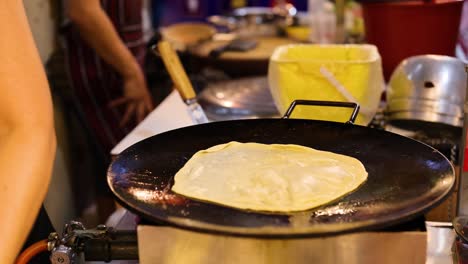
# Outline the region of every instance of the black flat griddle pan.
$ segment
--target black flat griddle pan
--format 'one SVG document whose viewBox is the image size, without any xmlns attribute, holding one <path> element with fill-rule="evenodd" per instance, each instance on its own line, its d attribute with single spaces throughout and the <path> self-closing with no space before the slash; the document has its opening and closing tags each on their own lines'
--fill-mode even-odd
<svg viewBox="0 0 468 264">
<path fill-rule="evenodd" d="M 455 181 L 454 170 L 451 164 L 441 153 L 429 146 L 414 140 L 388 132 L 351 124 L 283 118 L 285 119 L 263 119 L 217 122 L 187 127 L 166 132 L 146 139 L 130 147 L 117 156 L 110 166 L 108 172 L 108 182 L 113 192 L 122 204 L 145 219 L 157 223 L 163 223 L 188 229 L 206 232 L 245 236 L 266 237 L 305 237 L 324 236 L 385 227 L 411 219 L 427 211 L 442 201 L 451 191 Z M 368 180 L 355 191 L 329 204 L 303 212 L 287 214 L 274 214 L 240 210 L 219 205 L 188 199 L 171 191 L 174 175 L 197 151 L 230 141 L 287 144 L 296 144 L 355 157 L 363 163 L 368 173 Z M 289 117 L 291 108 L 285 116 Z"/>
</svg>

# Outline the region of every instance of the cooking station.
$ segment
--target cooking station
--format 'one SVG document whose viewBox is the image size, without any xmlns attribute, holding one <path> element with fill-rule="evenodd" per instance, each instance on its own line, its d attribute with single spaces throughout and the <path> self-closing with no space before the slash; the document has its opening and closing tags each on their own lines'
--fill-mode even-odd
<svg viewBox="0 0 468 264">
<path fill-rule="evenodd" d="M 130 259 L 111 262 L 120 263 L 135 263 L 137 255 L 140 263 L 286 263 L 308 263 L 312 262 L 325 263 L 393 263 L 397 260 L 402 263 L 464 263 L 466 257 L 463 253 L 466 249 L 462 239 L 457 237 L 450 222 L 428 221 L 424 223 L 425 231 L 411 223 L 381 228 L 372 228 L 371 232 L 365 230 L 343 235 L 311 237 L 303 236 L 283 238 L 279 237 L 247 237 L 208 232 L 199 232 L 176 227 L 160 222 L 142 220 L 132 212 L 120 208 L 110 225 L 115 227 L 113 232 L 127 234 L 136 232 L 136 237 L 121 235 L 124 239 L 119 242 L 119 235 L 112 235 L 117 241 L 105 251 L 84 251 L 82 259 L 97 260 Z M 177 91 L 174 91 L 137 127 L 112 150 L 112 155 L 119 156 L 126 148 L 151 136 L 175 129 L 193 125 L 193 121 L 187 111 L 187 107 Z M 80 226 L 78 230 L 82 229 L 95 233 L 98 229 L 105 230 L 106 226 L 88 230 Z M 308 221 L 310 216 L 304 215 L 303 219 L 297 218 L 299 227 L 301 222 Z M 64 250 L 55 255 L 63 257 Z M 151 199 L 151 194 L 141 193 Z M 462 201 L 460 211 L 464 210 Z M 106 258 L 101 257 L 106 251 Z M 399 130 L 395 132 L 405 133 Z"/>
<path fill-rule="evenodd" d="M 195 94 L 185 73 L 177 65 L 177 57 L 164 42 L 159 44 L 159 53 L 178 91 L 174 91 L 112 150 L 113 160 L 108 170 L 108 183 L 121 206 L 109 220 L 107 224 L 88 229 L 78 222 L 71 222 L 61 234 L 50 234 L 49 245 L 52 263 L 74 263 L 78 261 L 104 261 L 117 263 L 468 263 L 468 220 L 462 216 L 468 214 L 468 180 L 464 179 L 463 170 L 468 123 L 467 68 L 460 61 L 444 56 L 416 56 L 403 61 L 395 70 L 388 83 L 385 97 L 382 101 L 380 85 L 385 81 L 381 75 L 380 57 L 373 45 L 321 46 L 315 50 L 290 42 L 284 50 L 263 58 L 258 76 L 237 77 L 208 84 L 200 94 Z M 355 191 L 327 204 L 305 211 L 285 214 L 246 211 L 187 198 L 171 191 L 175 174 L 195 152 L 230 141 L 301 145 L 351 156 L 362 161 L 369 175 L 367 181 Z M 306 57 L 334 55 L 354 50 L 359 54 L 342 69 L 333 62 L 346 60 L 338 57 L 329 64 L 301 60 Z M 237 47 L 230 45 L 218 47 L 216 56 L 188 49 L 205 66 L 213 62 L 223 65 L 222 55 Z M 295 95 L 293 103 L 285 105 L 281 89 L 290 84 L 301 90 Z M 302 109 L 313 106 L 315 116 L 326 116 L 340 109 L 346 109 L 346 116 L 340 112 L 333 120 L 310 117 Z M 333 73 L 355 76 L 344 86 Z M 284 54 L 296 48 L 301 57 L 291 59 Z M 253 66 L 252 60 L 237 59 L 226 64 L 238 63 Z M 301 98 L 305 92 L 323 97 L 317 99 Z M 255 45 L 265 45 L 263 35 Z M 269 57 L 268 79 L 264 74 Z M 300 61 L 295 67 L 290 65 L 291 60 Z M 356 98 L 359 89 L 367 89 Z M 174 32 L 166 31 L 166 39 Z M 311 92 L 311 87 L 323 89 Z M 346 98 L 339 102 L 333 98 Z M 310 77 L 320 73 L 320 77 Z"/>
<path fill-rule="evenodd" d="M 422 263 L 427 259 L 428 263 L 452 263 L 451 247 L 455 236 L 453 231 L 446 223 L 426 222 L 427 232 L 416 231 L 388 232 L 367 232 L 323 238 L 307 238 L 283 240 L 279 239 L 257 239 L 205 234 L 165 226 L 143 225 L 138 226 L 139 255 L 141 263 L 160 263 L 156 259 L 164 263 L 187 263 L 188 259 L 193 263 L 219 263 L 220 258 L 226 263 L 234 263 L 254 261 L 250 263 L 284 263 L 289 260 L 293 263 L 309 263 L 314 260 L 320 263 L 340 263 L 345 261 L 349 263 L 394 263 L 395 258 L 404 263 Z M 113 154 L 117 155 L 128 146 L 151 135 L 151 131 L 158 133 L 164 131 L 164 127 L 168 130 L 174 129 L 191 124 L 191 120 L 185 109 L 185 105 L 177 92 L 173 92 L 150 116 L 127 137 L 113 149 Z M 167 118 L 167 113 L 177 113 L 178 118 Z M 392 252 L 392 258 L 386 258 L 388 252 Z M 185 252 L 179 255 L 175 252 Z"/>
<path fill-rule="evenodd" d="M 458 239 L 451 221 L 426 221 L 402 214 L 405 208 L 395 210 L 390 207 L 374 207 L 385 215 L 385 209 L 391 214 L 401 214 L 395 225 L 390 220 L 344 225 L 340 224 L 340 217 L 346 217 L 346 206 L 337 206 L 315 212 L 318 220 L 325 214 L 324 223 L 336 221 L 338 225 L 323 229 L 303 229 L 311 220 L 311 213 L 298 213 L 289 219 L 291 229 L 287 231 L 290 235 L 279 234 L 275 227 L 250 231 L 235 227 L 211 227 L 193 218 L 177 218 L 160 221 L 157 211 L 152 211 L 151 206 L 145 209 L 145 204 L 155 199 L 164 200 L 162 209 L 180 202 L 165 196 L 158 196 L 158 192 L 148 192 L 146 184 L 153 184 L 147 173 L 141 171 L 129 182 L 123 177 L 123 185 L 112 183 L 117 197 L 130 211 L 118 209 L 108 226 L 99 226 L 94 229 L 87 229 L 78 223 L 71 223 L 63 234 L 51 237 L 52 263 L 62 263 L 71 257 L 82 261 L 105 260 L 114 263 L 226 263 L 344 263 L 424 263 L 466 263 L 468 245 L 459 235 Z M 110 169 L 110 174 L 129 169 L 118 162 L 125 150 L 136 143 L 162 133 L 180 128 L 198 135 L 192 119 L 183 100 L 177 91 L 173 91 L 154 111 L 111 151 L 117 160 Z M 423 192 L 418 202 L 409 205 L 423 208 L 424 213 L 435 206 L 429 205 L 434 197 L 446 196 L 443 185 L 450 184 L 451 178 L 441 178 L 434 176 L 432 180 L 439 181 L 442 192 L 425 197 Z M 456 166 L 457 170 L 462 170 L 456 160 L 463 160 L 463 151 L 453 157 L 453 145 L 445 154 Z M 459 212 L 466 212 L 465 193 L 460 191 Z M 455 226 L 463 235 L 467 220 L 461 218 Z M 132 153 L 130 160 L 144 160 L 145 151 Z M 410 148 L 424 156 L 429 154 L 423 150 L 424 145 L 418 144 Z M 371 131 L 383 132 L 378 120 L 373 122 Z M 388 130 L 402 134 L 409 131 L 388 126 Z M 440 164 L 425 172 L 438 174 Z M 451 218 L 452 207 L 448 206 L 445 210 L 447 219 Z M 463 188 L 463 178 L 461 176 L 455 189 Z M 462 139 L 456 149 L 463 150 L 465 143 Z M 165 141 L 156 144 L 146 141 L 143 145 L 158 146 Z M 437 163 L 438 154 L 430 158 L 425 159 Z M 253 218 L 251 223 L 263 225 L 261 220 Z M 220 215 L 217 217 L 240 217 L 235 214 Z M 463 135 L 466 135 L 467 122 L 465 118 Z M 181 214 L 189 215 L 194 212 L 189 209 Z M 183 142 L 183 133 L 175 135 Z M 402 168 L 406 170 L 410 165 L 402 163 Z M 115 188 L 125 186 L 123 193 Z M 392 140 L 392 134 L 388 134 L 387 140 Z M 220 223 L 231 222 L 224 218 Z M 448 173 L 451 168 L 441 168 Z M 144 214 L 145 210 L 156 214 Z M 133 198 L 122 196 L 132 194 Z M 224 117 L 235 122 L 234 118 Z M 468 110 L 465 106 L 465 117 Z M 406 136 L 415 136 L 410 133 Z M 382 217 L 376 214 L 377 219 Z M 345 132 L 341 136 L 346 137 Z M 356 210 L 362 210 L 365 206 Z"/>
</svg>

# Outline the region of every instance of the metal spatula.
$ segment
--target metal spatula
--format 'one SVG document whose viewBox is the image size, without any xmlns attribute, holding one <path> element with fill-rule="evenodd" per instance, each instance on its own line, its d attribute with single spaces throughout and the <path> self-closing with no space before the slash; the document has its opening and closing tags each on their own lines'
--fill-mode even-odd
<svg viewBox="0 0 468 264">
<path fill-rule="evenodd" d="M 158 50 L 176 88 L 186 104 L 188 112 L 195 124 L 200 124 L 209 122 L 203 110 L 197 101 L 195 92 L 191 83 L 181 63 L 177 54 L 169 42 L 165 41 L 161 41 L 158 45 Z"/>
</svg>

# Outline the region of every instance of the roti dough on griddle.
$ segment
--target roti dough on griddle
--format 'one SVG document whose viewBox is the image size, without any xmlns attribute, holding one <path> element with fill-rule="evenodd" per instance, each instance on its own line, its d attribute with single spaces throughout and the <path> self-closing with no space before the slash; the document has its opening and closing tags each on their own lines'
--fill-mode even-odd
<svg viewBox="0 0 468 264">
<path fill-rule="evenodd" d="M 247 143 L 231 142 L 212 147 L 195 153 L 192 157 L 175 176 L 175 182 L 172 190 L 179 194 L 196 199 L 215 203 L 231 207 L 261 211 L 286 212 L 307 210 L 330 202 L 354 190 L 366 180 L 367 173 L 362 163 L 355 158 L 326 151 L 321 151 L 299 145 Z"/>
</svg>

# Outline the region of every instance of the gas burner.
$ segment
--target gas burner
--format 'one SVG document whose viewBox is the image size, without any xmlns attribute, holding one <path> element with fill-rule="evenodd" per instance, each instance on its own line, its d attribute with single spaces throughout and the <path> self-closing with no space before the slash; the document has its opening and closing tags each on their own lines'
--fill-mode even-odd
<svg viewBox="0 0 468 264">
<path fill-rule="evenodd" d="M 402 127 L 399 122 L 394 122 L 390 123 L 387 119 L 386 121 L 383 111 L 378 111 L 371 123 L 369 127 L 386 130 L 386 131 L 401 135 L 424 143 L 438 150 L 454 164 L 458 164 L 459 148 L 459 141 L 461 137 L 461 128 L 446 126 L 448 125 L 433 123 L 429 123 L 425 122 L 423 123 L 416 121 L 410 123 L 406 121 Z M 409 126 L 408 124 L 413 124 Z"/>
</svg>

